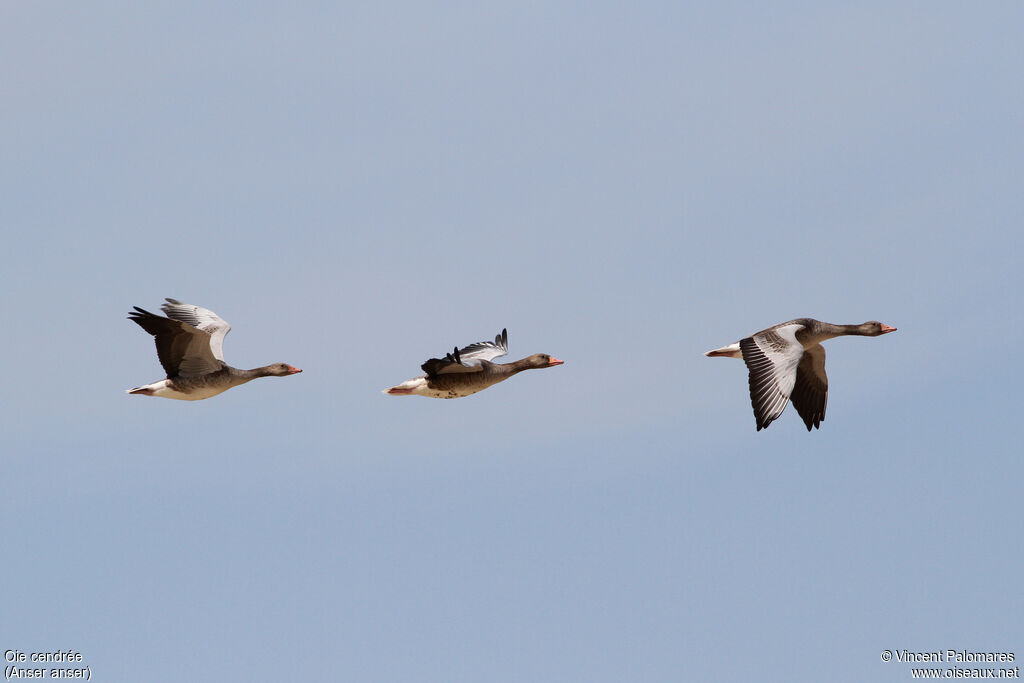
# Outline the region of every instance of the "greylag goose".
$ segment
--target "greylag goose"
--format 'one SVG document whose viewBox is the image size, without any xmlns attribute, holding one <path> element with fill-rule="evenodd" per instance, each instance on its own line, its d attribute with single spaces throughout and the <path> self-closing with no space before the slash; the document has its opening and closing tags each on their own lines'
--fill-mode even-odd
<svg viewBox="0 0 1024 683">
<path fill-rule="evenodd" d="M 546 354 L 536 354 L 508 364 L 497 364 L 490 361 L 508 354 L 507 330 L 503 329 L 493 342 L 485 341 L 474 343 L 447 354 L 444 359 L 432 358 L 423 363 L 421 368 L 426 374 L 385 390 L 383 393 L 394 395 L 413 395 L 449 399 L 467 396 L 476 393 L 527 369 L 544 368 L 560 365 L 563 361 Z"/>
<path fill-rule="evenodd" d="M 876 336 L 896 331 L 894 327 L 875 321 L 866 322 L 860 325 L 837 325 L 806 318 L 800 318 L 773 326 L 725 347 L 706 352 L 705 356 L 742 358 L 749 369 L 749 389 L 758 432 L 781 415 L 790 399 L 809 430 L 819 427 L 825 416 L 828 382 L 825 370 L 825 352 L 820 342 L 843 335 Z"/>
<path fill-rule="evenodd" d="M 129 313 L 129 318 L 154 337 L 159 360 L 166 372 L 168 378 L 128 390 L 126 393 L 183 400 L 200 400 L 209 398 L 259 377 L 292 375 L 303 371 L 285 363 L 277 363 L 250 370 L 233 368 L 224 362 L 222 347 L 225 336 L 231 329 L 229 324 L 210 310 L 168 298 L 161 308 L 168 317 L 161 317 L 138 307 Z"/>
</svg>

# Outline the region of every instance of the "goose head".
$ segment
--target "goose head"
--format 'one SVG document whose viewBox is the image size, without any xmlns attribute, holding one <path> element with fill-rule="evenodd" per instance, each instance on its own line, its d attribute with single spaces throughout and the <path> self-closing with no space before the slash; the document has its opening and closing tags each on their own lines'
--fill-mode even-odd
<svg viewBox="0 0 1024 683">
<path fill-rule="evenodd" d="M 543 368 L 556 366 L 565 363 L 563 361 L 553 357 L 548 354 L 535 354 L 526 358 L 526 366 L 530 368 Z"/>
<path fill-rule="evenodd" d="M 266 366 L 264 369 L 267 376 L 284 376 L 301 373 L 301 369 L 295 367 L 285 363 L 277 363 Z"/>
<path fill-rule="evenodd" d="M 870 321 L 864 323 L 859 326 L 859 333 L 864 336 L 879 336 L 883 334 L 889 333 L 897 330 L 897 328 L 887 325 L 877 321 Z"/>
</svg>

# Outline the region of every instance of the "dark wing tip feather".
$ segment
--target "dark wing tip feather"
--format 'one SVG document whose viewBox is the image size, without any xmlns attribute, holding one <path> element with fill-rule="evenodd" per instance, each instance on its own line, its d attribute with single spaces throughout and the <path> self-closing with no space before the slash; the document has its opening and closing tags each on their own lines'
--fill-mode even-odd
<svg viewBox="0 0 1024 683">
<path fill-rule="evenodd" d="M 165 318 L 156 315 L 142 308 L 135 306 L 133 310 L 128 313 L 128 319 L 136 323 L 147 332 L 155 335 L 161 328 L 164 323 L 169 321 Z"/>
<path fill-rule="evenodd" d="M 441 370 L 452 362 L 449 356 L 444 359 L 432 358 L 427 360 L 420 366 L 422 371 L 429 377 L 435 377 Z"/>
<path fill-rule="evenodd" d="M 446 355 L 444 360 L 453 363 L 461 364 L 461 359 L 458 347 L 455 347 L 454 351 L 447 354 Z"/>
<path fill-rule="evenodd" d="M 797 378 L 791 398 L 793 404 L 809 432 L 814 428 L 820 429 L 820 423 L 824 421 L 827 405 L 827 381 L 823 381 L 814 371 L 810 355 L 805 355 L 797 369 Z"/>
<path fill-rule="evenodd" d="M 461 356 L 458 347 L 455 347 L 452 352 L 446 354 L 444 359 L 432 358 L 423 363 L 420 367 L 428 376 L 432 377 L 440 373 L 446 367 L 452 364 L 462 365 Z"/>
</svg>

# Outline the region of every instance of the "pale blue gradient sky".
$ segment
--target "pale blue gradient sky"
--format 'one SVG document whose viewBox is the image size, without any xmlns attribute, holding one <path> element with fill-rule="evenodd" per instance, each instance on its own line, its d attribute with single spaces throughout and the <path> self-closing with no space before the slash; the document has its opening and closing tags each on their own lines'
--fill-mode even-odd
<svg viewBox="0 0 1024 683">
<path fill-rule="evenodd" d="M 399 682 L 908 680 L 909 665 L 880 663 L 882 649 L 1024 651 L 1019 367 L 1011 350 L 1020 340 L 1024 155 L 1024 8 L 1015 3 L 784 3 L 545 4 L 407 4 L 7 3 L 0 9 L 0 223 L 5 227 L 0 276 L 7 318 L 2 386 L 4 601 L 0 649 L 82 651 L 96 681 L 266 680 Z M 797 315 L 844 323 L 878 319 L 900 328 L 893 336 L 830 341 L 828 419 L 811 435 L 791 408 L 765 432 L 755 433 L 743 364 L 700 354 Z M 225 345 L 228 362 L 245 368 L 283 360 L 306 370 L 295 378 L 262 380 L 199 404 L 124 396 L 123 389 L 162 377 L 150 338 L 124 317 L 133 304 L 154 310 L 166 295 L 211 308 L 234 325 Z M 458 402 L 386 397 L 379 390 L 415 375 L 423 359 L 507 329 L 513 358 L 544 351 L 567 361 Z"/>
</svg>

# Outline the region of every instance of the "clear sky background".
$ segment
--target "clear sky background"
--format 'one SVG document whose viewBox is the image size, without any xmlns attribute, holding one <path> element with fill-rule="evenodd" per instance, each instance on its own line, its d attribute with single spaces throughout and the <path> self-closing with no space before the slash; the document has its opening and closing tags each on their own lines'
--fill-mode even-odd
<svg viewBox="0 0 1024 683">
<path fill-rule="evenodd" d="M 7 318 L 2 343 L 3 601 L 0 649 L 80 651 L 98 683 L 254 680 L 393 682 L 910 680 L 910 665 L 880 662 L 883 649 L 1009 651 L 1024 659 L 1020 365 L 1024 148 L 1024 7 L 1018 3 L 477 3 L 5 2 L 0 9 L 0 289 Z M 831 395 L 822 429 L 809 434 L 791 406 L 767 431 L 756 432 L 743 363 L 701 353 L 799 315 L 845 324 L 877 319 L 900 329 L 879 339 L 843 338 L 827 343 Z M 124 389 L 162 378 L 151 338 L 125 317 L 134 304 L 156 311 L 165 295 L 210 308 L 234 325 L 224 350 L 235 367 L 284 361 L 305 369 L 194 403 L 126 396 Z M 379 391 L 418 374 L 423 359 L 496 334 L 507 326 L 512 359 L 543 351 L 566 361 L 457 401 L 386 397 Z"/>
</svg>

